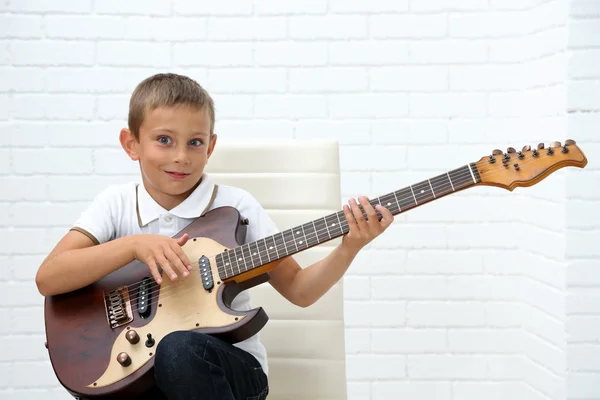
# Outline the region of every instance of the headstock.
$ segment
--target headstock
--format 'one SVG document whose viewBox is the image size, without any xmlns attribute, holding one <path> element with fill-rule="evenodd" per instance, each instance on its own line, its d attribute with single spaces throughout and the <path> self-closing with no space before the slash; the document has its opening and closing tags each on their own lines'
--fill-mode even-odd
<svg viewBox="0 0 600 400">
<path fill-rule="evenodd" d="M 553 142 L 547 147 L 542 143 L 532 150 L 530 145 L 524 146 L 520 152 L 510 146 L 505 153 L 495 148 L 490 156 L 483 157 L 476 163 L 481 179 L 479 184 L 504 188 L 511 191 L 520 186 L 526 187 L 534 185 L 558 169 L 569 166 L 584 168 L 587 164 L 586 157 L 573 140 L 567 140 L 563 146 L 560 142 Z"/>
</svg>

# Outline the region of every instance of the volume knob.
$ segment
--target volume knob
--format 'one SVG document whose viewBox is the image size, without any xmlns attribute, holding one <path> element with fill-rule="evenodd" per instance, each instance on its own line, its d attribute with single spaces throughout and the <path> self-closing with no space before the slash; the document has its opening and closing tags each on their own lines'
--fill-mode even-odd
<svg viewBox="0 0 600 400">
<path fill-rule="evenodd" d="M 131 344 L 135 344 L 139 342 L 140 338 L 136 331 L 134 330 L 128 330 L 126 334 L 126 338 Z"/>
<path fill-rule="evenodd" d="M 124 367 L 126 367 L 130 365 L 131 363 L 131 359 L 127 353 L 123 352 L 120 352 L 117 357 L 117 361 Z"/>
</svg>

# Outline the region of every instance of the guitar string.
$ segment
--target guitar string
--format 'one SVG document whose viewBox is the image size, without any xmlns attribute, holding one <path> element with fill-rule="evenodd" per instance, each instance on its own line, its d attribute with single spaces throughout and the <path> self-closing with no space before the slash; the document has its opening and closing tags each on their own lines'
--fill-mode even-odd
<svg viewBox="0 0 600 400">
<path fill-rule="evenodd" d="M 153 291 L 146 294 L 143 296 L 149 296 L 161 292 L 160 285 L 157 284 L 153 278 L 151 278 L 151 283 L 148 285 L 151 286 Z M 504 171 L 488 171 L 484 172 L 479 172 L 481 176 L 485 175 L 486 177 L 490 177 L 495 175 L 499 175 L 506 172 Z M 544 156 L 551 157 L 551 155 L 547 155 L 544 151 L 544 153 L 540 153 L 539 157 L 536 159 L 528 159 L 532 161 L 527 161 L 521 160 L 521 165 L 525 165 L 533 161 L 533 162 L 539 160 L 539 158 Z M 470 176 L 472 172 L 468 171 L 462 172 L 462 171 L 454 177 L 454 179 L 461 178 L 466 178 Z M 319 241 L 318 237 L 319 233 L 324 233 L 325 231 L 329 232 L 329 228 L 327 225 L 326 227 L 315 231 L 314 235 Z M 192 262 L 192 270 L 188 270 L 188 272 L 192 273 L 195 271 L 199 271 L 199 262 Z M 397 203 L 401 204 L 405 200 L 413 198 L 412 192 L 411 190 L 411 195 L 407 195 L 407 196 L 400 199 L 399 198 Z M 141 285 L 142 281 L 133 283 L 127 286 L 128 289 L 138 285 L 138 289 Z M 437 179 L 442 179 L 446 180 L 447 176 L 442 175 L 430 179 L 430 181 Z M 269 253 L 268 250 L 263 252 L 259 248 L 259 253 L 261 256 L 266 255 L 268 256 Z M 141 296 L 135 297 L 130 297 L 130 301 L 138 300 Z M 346 220 L 344 218 L 342 225 L 346 224 L 344 227 L 344 229 L 348 227 Z M 171 291 L 167 289 L 162 291 L 163 294 L 167 294 Z M 469 182 L 469 187 L 471 187 L 470 181 L 466 181 L 458 185 L 463 185 Z M 234 251 L 235 249 L 230 249 L 218 254 L 224 254 L 228 251 Z M 223 268 L 217 266 L 219 274 L 220 273 Z M 450 190 L 449 193 L 457 192 L 455 186 L 454 190 Z M 451 187 L 447 185 L 449 185 L 450 181 L 445 184 L 447 188 Z M 278 252 L 281 245 L 276 245 Z M 384 196 L 388 196 L 393 194 L 391 193 L 387 194 L 382 195 Z M 459 168 L 463 168 L 466 166 L 471 166 L 468 164 Z M 508 164 L 504 168 L 511 168 Z M 170 281 L 173 283 L 177 283 L 180 281 Z M 245 261 L 244 262 L 245 267 L 248 268 L 248 267 Z M 183 278 L 178 277 L 178 278 L 184 280 L 188 278 Z M 282 247 L 281 252 L 286 253 L 287 251 L 284 252 Z M 433 198 L 428 198 L 424 200 L 430 200 Z M 231 277 L 236 275 L 226 277 L 226 279 Z M 217 255 L 211 258 L 215 259 Z M 315 245 L 313 245 L 312 245 L 305 248 L 311 247 Z M 244 245 L 236 247 L 240 248 Z M 368 200 L 373 202 L 373 199 Z M 319 245 L 319 242 L 315 243 Z M 270 257 L 264 257 L 268 259 Z M 313 235 L 312 233 L 308 236 Z M 248 269 L 244 271 L 245 273 Z M 198 267 L 196 270 L 196 266 Z M 228 273 L 224 271 L 226 274 Z M 340 211 L 336 212 L 339 213 Z M 135 290 L 135 288 L 132 289 Z M 404 189 L 399 189 L 402 190 Z M 446 193 L 441 193 L 444 194 Z M 233 273 L 233 268 L 232 271 Z"/>
</svg>

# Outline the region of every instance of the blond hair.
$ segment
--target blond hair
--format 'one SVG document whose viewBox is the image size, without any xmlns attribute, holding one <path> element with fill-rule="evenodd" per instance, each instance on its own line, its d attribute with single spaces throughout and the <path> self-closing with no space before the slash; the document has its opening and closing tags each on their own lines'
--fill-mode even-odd
<svg viewBox="0 0 600 400">
<path fill-rule="evenodd" d="M 162 106 L 170 107 L 182 105 L 186 105 L 191 106 L 199 110 L 206 109 L 210 119 L 210 135 L 213 134 L 215 119 L 214 103 L 208 92 L 195 81 L 189 77 L 172 73 L 162 73 L 148 77 L 138 84 L 131 96 L 129 106 L 128 122 L 129 128 L 136 138 L 139 139 L 139 131 L 145 117 L 146 112 Z"/>
</svg>

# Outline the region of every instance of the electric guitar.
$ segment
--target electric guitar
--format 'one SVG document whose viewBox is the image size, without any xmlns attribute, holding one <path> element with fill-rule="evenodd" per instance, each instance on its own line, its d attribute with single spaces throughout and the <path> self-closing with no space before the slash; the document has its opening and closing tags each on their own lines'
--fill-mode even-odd
<svg viewBox="0 0 600 400">
<path fill-rule="evenodd" d="M 188 233 L 190 238 L 183 248 L 194 267 L 189 277 L 175 282 L 165 279 L 159 287 L 153 279 L 147 266 L 136 260 L 86 287 L 66 294 L 45 297 L 46 344 L 54 371 L 61 384 L 74 396 L 80 398 L 109 399 L 122 398 L 144 392 L 153 384 L 153 355 L 158 344 L 168 333 L 178 330 L 191 330 L 213 335 L 232 343 L 247 339 L 262 329 L 269 319 L 261 306 L 242 313 L 229 308 L 237 293 L 268 281 L 268 272 L 283 258 L 344 235 L 349 231 L 343 210 L 242 246 L 246 227 L 237 210 L 231 207 L 221 207 L 207 213 L 190 224 L 174 237 Z M 520 152 L 511 147 L 505 152 L 497 150 L 479 160 L 369 201 L 372 205 L 381 204 L 396 215 L 456 192 L 481 185 L 496 186 L 511 191 L 518 187 L 532 186 L 560 168 L 570 166 L 582 168 L 588 163 L 586 157 L 573 140 L 567 140 L 564 145 L 556 141 L 546 148 L 543 143 L 533 149 L 526 145 Z"/>
</svg>

